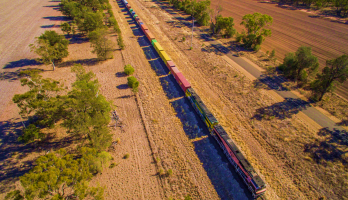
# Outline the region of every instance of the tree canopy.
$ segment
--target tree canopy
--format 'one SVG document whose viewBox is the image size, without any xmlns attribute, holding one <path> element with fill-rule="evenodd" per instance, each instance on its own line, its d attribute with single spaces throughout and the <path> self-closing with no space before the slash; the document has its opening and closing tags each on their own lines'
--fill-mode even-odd
<svg viewBox="0 0 348 200">
<path fill-rule="evenodd" d="M 60 62 L 61 62 L 63 58 L 67 57 L 69 55 L 68 48 L 69 41 L 65 39 L 64 35 L 60 35 L 54 31 L 45 31 L 41 36 L 37 37 L 35 43 L 29 45 L 30 49 L 41 57 L 37 59 L 37 61 L 46 64 L 52 64 L 53 66 L 53 71 L 55 68 L 55 64 L 53 63 Z"/>
<path fill-rule="evenodd" d="M 113 47 L 115 46 L 112 41 L 107 38 L 107 29 L 98 29 L 89 33 L 88 37 L 89 37 L 91 44 L 92 49 L 93 47 L 92 53 L 96 53 L 99 60 L 104 60 L 113 58 L 112 52 L 114 48 Z"/>
<path fill-rule="evenodd" d="M 348 76 L 348 55 L 344 55 L 332 60 L 327 60 L 326 65 L 326 66 L 322 71 L 322 73 L 317 75 L 316 80 L 315 80 L 311 83 L 311 87 L 313 91 L 315 100 L 321 101 L 326 92 L 330 92 L 334 90 L 336 85 L 342 83 L 347 80 Z"/>
<path fill-rule="evenodd" d="M 62 199 L 79 199 L 92 198 L 102 200 L 103 198 L 104 188 L 100 187 L 89 187 L 89 181 L 94 173 L 99 171 L 95 171 L 112 158 L 107 152 L 103 152 L 99 153 L 94 149 L 82 147 L 78 155 L 68 154 L 62 149 L 56 153 L 50 153 L 40 157 L 35 162 L 35 166 L 31 171 L 20 177 L 20 181 L 25 190 L 24 197 L 29 200 L 39 198 Z"/>
<path fill-rule="evenodd" d="M 306 83 L 309 75 L 314 74 L 317 70 L 319 66 L 318 59 L 313 55 L 312 54 L 311 47 L 300 46 L 298 49 L 295 53 L 288 53 L 284 59 L 283 63 L 280 69 L 283 70 L 284 74 L 288 77 L 301 82 Z"/>
<path fill-rule="evenodd" d="M 260 49 L 260 46 L 265 39 L 265 37 L 270 36 L 271 34 L 271 30 L 269 29 L 265 29 L 265 27 L 271 25 L 273 21 L 272 17 L 265 14 L 256 13 L 252 14 L 248 14 L 244 16 L 243 16 L 242 20 L 241 25 L 244 25 L 246 29 L 246 33 L 244 30 L 237 40 L 242 41 L 245 47 L 248 48 L 252 48 L 255 50 Z"/>
</svg>

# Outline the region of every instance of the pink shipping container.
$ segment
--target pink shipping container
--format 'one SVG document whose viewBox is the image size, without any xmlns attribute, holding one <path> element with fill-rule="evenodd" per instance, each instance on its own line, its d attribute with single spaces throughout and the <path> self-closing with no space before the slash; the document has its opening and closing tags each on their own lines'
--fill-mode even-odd
<svg viewBox="0 0 348 200">
<path fill-rule="evenodd" d="M 140 26 L 144 33 L 145 33 L 145 30 L 148 30 L 147 26 L 144 24 L 140 25 Z"/>
<path fill-rule="evenodd" d="M 146 36 L 149 40 L 151 42 L 154 38 L 155 40 L 155 38 L 152 33 L 148 30 L 145 30 L 144 32 Z"/>
<path fill-rule="evenodd" d="M 131 8 L 131 7 L 128 3 L 126 6 L 128 9 Z"/>
<path fill-rule="evenodd" d="M 166 63 L 166 67 L 167 66 L 170 71 L 172 67 L 175 67 L 175 65 L 173 61 L 167 61 Z"/>
<path fill-rule="evenodd" d="M 180 86 L 183 90 L 185 93 L 187 89 L 191 87 L 190 83 L 187 80 L 183 75 L 181 72 L 179 72 L 174 75 L 174 76 L 176 80 Z"/>
<path fill-rule="evenodd" d="M 177 73 L 180 73 L 179 69 L 177 67 L 174 67 L 170 68 L 171 73 L 175 76 L 173 77 L 175 77 Z"/>
</svg>

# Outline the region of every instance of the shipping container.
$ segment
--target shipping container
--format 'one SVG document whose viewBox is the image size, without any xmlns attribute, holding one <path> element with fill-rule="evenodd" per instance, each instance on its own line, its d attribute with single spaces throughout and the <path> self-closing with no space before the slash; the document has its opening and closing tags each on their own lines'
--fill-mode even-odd
<svg viewBox="0 0 348 200">
<path fill-rule="evenodd" d="M 137 17 L 134 19 L 138 22 L 140 19 L 141 18 Z"/>
<path fill-rule="evenodd" d="M 153 46 L 155 42 L 156 42 L 158 41 L 154 39 L 152 41 L 151 39 L 151 43 Z"/>
<path fill-rule="evenodd" d="M 160 51 L 163 51 L 163 49 L 159 43 L 157 42 L 155 42 L 154 45 L 153 45 L 158 54 L 159 54 Z"/>
<path fill-rule="evenodd" d="M 130 13 L 133 15 L 136 13 L 133 11 Z"/>
<path fill-rule="evenodd" d="M 131 7 L 128 3 L 126 6 L 129 10 Z"/>
<path fill-rule="evenodd" d="M 130 9 L 129 10 L 130 13 L 134 11 L 133 10 L 132 8 Z"/>
<path fill-rule="evenodd" d="M 145 34 L 149 41 L 151 41 L 155 39 L 155 38 L 152 33 L 148 30 L 145 30 Z"/>
<path fill-rule="evenodd" d="M 147 26 L 144 24 L 140 25 L 140 26 L 144 33 L 145 33 L 145 30 L 148 30 Z"/>
<path fill-rule="evenodd" d="M 174 74 L 174 76 L 176 80 L 180 86 L 183 90 L 185 93 L 187 89 L 191 87 L 190 83 L 187 80 L 183 75 L 181 72 L 177 72 L 179 73 Z"/>
<path fill-rule="evenodd" d="M 167 66 L 170 71 L 172 67 L 175 67 L 175 63 L 172 61 L 167 61 L 166 63 L 166 67 Z"/>
<path fill-rule="evenodd" d="M 172 67 L 170 70 L 174 77 L 175 77 L 177 73 L 181 73 L 177 67 Z"/>
<path fill-rule="evenodd" d="M 139 16 L 136 14 L 133 16 L 134 19 Z"/>
<path fill-rule="evenodd" d="M 159 54 L 165 64 L 168 60 L 169 62 L 171 59 L 164 50 L 162 51 L 160 51 Z"/>
</svg>

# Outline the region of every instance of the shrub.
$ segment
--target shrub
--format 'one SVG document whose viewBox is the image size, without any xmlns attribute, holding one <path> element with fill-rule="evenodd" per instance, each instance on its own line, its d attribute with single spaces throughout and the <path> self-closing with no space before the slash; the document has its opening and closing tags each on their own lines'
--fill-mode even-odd
<svg viewBox="0 0 348 200">
<path fill-rule="evenodd" d="M 171 176 L 173 173 L 172 169 L 169 169 L 167 172 L 167 176 Z"/>
<path fill-rule="evenodd" d="M 183 36 L 182 41 L 185 42 L 186 38 L 184 37 Z"/>
<path fill-rule="evenodd" d="M 126 159 L 128 159 L 130 157 L 129 153 L 126 153 L 123 158 Z"/>
<path fill-rule="evenodd" d="M 139 83 L 135 77 L 131 76 L 127 78 L 128 82 L 128 86 L 133 89 L 134 92 L 137 92 L 137 89 L 139 85 Z"/>
<path fill-rule="evenodd" d="M 134 73 L 134 69 L 130 64 L 126 64 L 128 65 L 125 65 L 124 69 L 124 73 L 128 75 L 132 75 Z"/>
<path fill-rule="evenodd" d="M 116 165 L 116 163 L 111 163 L 109 167 L 110 168 L 114 168 Z"/>
<path fill-rule="evenodd" d="M 117 40 L 118 45 L 122 51 L 123 50 L 125 49 L 125 45 L 123 41 L 122 35 L 120 33 L 119 36 Z"/>
</svg>

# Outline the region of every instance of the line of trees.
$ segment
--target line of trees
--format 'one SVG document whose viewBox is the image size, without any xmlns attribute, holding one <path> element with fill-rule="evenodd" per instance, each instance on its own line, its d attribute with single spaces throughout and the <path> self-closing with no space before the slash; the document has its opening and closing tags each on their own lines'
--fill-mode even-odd
<svg viewBox="0 0 348 200">
<path fill-rule="evenodd" d="M 43 129 L 52 129 L 58 124 L 68 132 L 81 139 L 83 147 L 73 154 L 67 154 L 64 149 L 39 157 L 35 162 L 35 167 L 29 172 L 20 177 L 20 182 L 24 189 L 24 193 L 18 190 L 8 193 L 5 199 L 35 199 L 39 198 L 60 199 L 81 199 L 90 198 L 103 200 L 104 187 L 89 187 L 89 181 L 93 175 L 101 172 L 104 165 L 113 158 L 104 150 L 111 145 L 112 137 L 108 125 L 110 122 L 110 114 L 112 105 L 103 95 L 99 94 L 99 84 L 94 73 L 90 72 L 87 73 L 80 64 L 75 64 L 72 68 L 72 72 L 76 73 L 76 80 L 72 85 L 71 91 L 66 91 L 60 82 L 48 78 L 44 79 L 40 74 L 43 71 L 35 69 L 20 72 L 22 86 L 28 86 L 30 90 L 22 94 L 16 94 L 13 98 L 13 102 L 16 103 L 20 110 L 20 114 L 23 119 L 27 119 L 30 124 L 24 129 L 22 135 L 17 139 L 24 143 L 31 143 L 45 140 L 48 132 Z"/>
<path fill-rule="evenodd" d="M 296 81 L 300 87 L 308 85 L 311 90 L 313 94 L 312 99 L 316 101 L 321 101 L 324 95 L 328 92 L 334 91 L 335 87 L 340 84 L 347 80 L 348 76 L 348 55 L 343 55 L 335 59 L 329 60 L 326 61 L 326 66 L 321 73 L 317 73 L 319 65 L 317 57 L 314 56 L 310 47 L 301 46 L 295 53 L 288 53 L 285 57 L 282 64 L 278 69 L 282 70 L 285 76 L 292 79 Z"/>
<path fill-rule="evenodd" d="M 248 49 L 252 49 L 258 52 L 261 48 L 261 45 L 267 36 L 271 36 L 271 30 L 264 28 L 271 25 L 274 19 L 269 15 L 257 13 L 252 14 L 248 14 L 243 17 L 241 24 L 245 26 L 245 30 L 241 33 L 237 33 L 234 27 L 234 19 L 231 17 L 224 17 L 219 13 L 223 10 L 221 6 L 216 7 L 215 9 L 211 9 L 210 6 L 211 2 L 208 0 L 196 2 L 195 0 L 183 0 L 185 1 L 177 0 L 170 0 L 170 3 L 176 8 L 186 12 L 195 18 L 200 25 L 205 26 L 210 25 L 210 30 L 213 35 L 220 35 L 223 37 L 230 38 L 236 35 L 237 42 L 241 42 L 244 47 Z"/>
<path fill-rule="evenodd" d="M 297 6 L 301 4 L 306 6 L 309 8 L 313 5 L 314 5 L 318 8 L 326 7 L 330 7 L 334 9 L 335 9 L 337 16 L 346 17 L 348 16 L 348 0 L 279 0 L 279 3 L 283 3 L 295 5 Z"/>
</svg>

